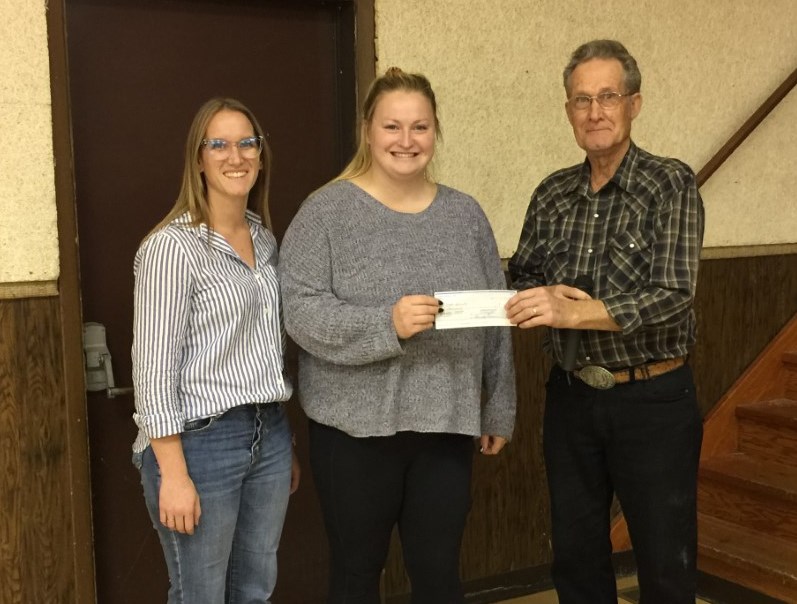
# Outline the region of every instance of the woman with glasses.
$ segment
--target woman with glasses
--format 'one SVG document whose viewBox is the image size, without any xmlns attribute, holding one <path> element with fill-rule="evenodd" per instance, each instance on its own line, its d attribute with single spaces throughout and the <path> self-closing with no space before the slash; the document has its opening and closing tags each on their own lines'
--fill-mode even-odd
<svg viewBox="0 0 797 604">
<path fill-rule="evenodd" d="M 290 494 L 298 487 L 299 469 L 292 452 L 291 433 L 282 403 L 290 398 L 293 386 L 284 371 L 283 354 L 285 343 L 276 273 L 277 245 L 269 227 L 268 200 L 270 151 L 253 113 L 235 99 L 215 98 L 205 103 L 195 116 L 187 137 L 181 190 L 173 208 L 142 242 L 134 261 L 135 285 L 133 362 L 136 412 L 133 416 L 140 430 L 133 447 L 135 464 L 140 469 L 146 504 L 162 545 L 170 577 L 169 603 L 268 602 L 276 581 L 276 553 Z"/>
<path fill-rule="evenodd" d="M 426 77 L 393 68 L 374 82 L 365 100 L 358 152 L 341 175 L 306 199 L 285 236 L 279 269 L 287 331 L 300 346 L 300 400 L 310 420 L 311 465 L 325 520 L 331 555 L 330 603 L 378 603 L 380 574 L 386 559 L 393 527 L 397 525 L 415 603 L 453 604 L 464 600 L 459 575 L 460 546 L 470 502 L 470 482 L 475 436 L 484 455 L 496 455 L 513 433 L 515 407 L 514 373 L 509 329 L 497 327 L 434 330 L 435 317 L 446 310 L 432 294 L 437 291 L 505 289 L 506 285 L 491 227 L 475 199 L 431 180 L 428 169 L 440 133 L 434 94 Z"/>
</svg>

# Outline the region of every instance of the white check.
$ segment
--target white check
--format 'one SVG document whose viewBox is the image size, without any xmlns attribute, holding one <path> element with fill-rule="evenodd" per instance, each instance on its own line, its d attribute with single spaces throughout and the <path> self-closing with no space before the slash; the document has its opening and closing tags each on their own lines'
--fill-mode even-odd
<svg viewBox="0 0 797 604">
<path fill-rule="evenodd" d="M 443 312 L 438 315 L 435 320 L 435 329 L 443 329 L 492 326 L 512 326 L 506 315 L 505 304 L 517 291 L 511 290 L 469 290 L 460 291 L 434 292 L 434 297 L 443 302 Z"/>
</svg>

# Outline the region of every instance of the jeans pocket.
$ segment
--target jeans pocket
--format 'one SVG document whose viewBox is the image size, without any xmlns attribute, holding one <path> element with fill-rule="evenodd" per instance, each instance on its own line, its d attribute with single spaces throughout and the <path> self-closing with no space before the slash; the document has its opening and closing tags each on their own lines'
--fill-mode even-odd
<svg viewBox="0 0 797 604">
<path fill-rule="evenodd" d="M 143 463 L 143 452 L 133 452 L 131 460 L 134 466 L 140 471 L 142 467 Z"/>
<path fill-rule="evenodd" d="M 217 416 L 212 416 L 210 417 L 202 418 L 186 421 L 183 428 L 183 433 L 195 433 L 204 431 L 210 428 L 215 422 Z"/>
</svg>

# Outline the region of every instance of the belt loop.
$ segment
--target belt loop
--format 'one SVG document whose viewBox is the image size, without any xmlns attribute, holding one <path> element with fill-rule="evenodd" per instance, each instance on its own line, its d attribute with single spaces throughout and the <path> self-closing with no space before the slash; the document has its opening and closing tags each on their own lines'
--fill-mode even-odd
<svg viewBox="0 0 797 604">
<path fill-rule="evenodd" d="M 630 366 L 628 372 L 629 370 L 629 383 L 631 383 L 632 384 L 636 382 L 636 377 L 635 366 Z"/>
</svg>

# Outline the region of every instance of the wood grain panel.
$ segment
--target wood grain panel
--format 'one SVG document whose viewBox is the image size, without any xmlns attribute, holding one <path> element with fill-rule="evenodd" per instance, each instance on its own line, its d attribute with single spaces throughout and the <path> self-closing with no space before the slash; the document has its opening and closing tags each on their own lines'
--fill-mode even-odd
<svg viewBox="0 0 797 604">
<path fill-rule="evenodd" d="M 770 535 L 792 541 L 797 540 L 797 520 L 795 520 L 793 502 L 771 498 L 754 491 L 742 490 L 733 485 L 723 483 L 712 478 L 710 482 L 702 476 L 698 492 L 700 514 L 715 517 L 733 524 L 750 528 L 761 534 Z"/>
<path fill-rule="evenodd" d="M 21 542 L 19 520 L 21 513 L 20 488 L 20 428 L 19 387 L 15 370 L 17 364 L 13 344 L 16 334 L 14 303 L 0 302 L 0 505 L 2 509 L 0 516 L 0 602 L 11 604 L 22 601 L 21 556 Z"/>
<path fill-rule="evenodd" d="M 698 341 L 690 359 L 695 375 L 699 401 L 704 414 L 714 406 L 746 368 L 797 312 L 797 255 L 787 255 L 701 261 L 695 305 L 698 324 Z"/>
<path fill-rule="evenodd" d="M 797 457 L 797 401 L 781 399 L 764 403 L 754 406 L 737 407 L 738 427 L 738 450 L 760 460 L 792 466 Z M 773 409 L 770 415 L 761 419 L 757 416 L 750 413 L 750 408 L 762 414 Z"/>
<path fill-rule="evenodd" d="M 700 533 L 698 565 L 700 570 L 721 577 L 732 577 L 734 581 L 786 602 L 797 602 L 797 548 L 793 543 L 705 515 L 698 516 L 698 525 Z M 742 602 L 741 597 L 733 600 L 720 600 Z"/>
<path fill-rule="evenodd" d="M 64 405 L 58 298 L 0 301 L 0 446 L 0 503 L 2 510 L 0 525 L 0 603 L 5 604 L 74 602 L 72 540 L 68 487 L 68 457 L 63 409 Z"/>
</svg>

